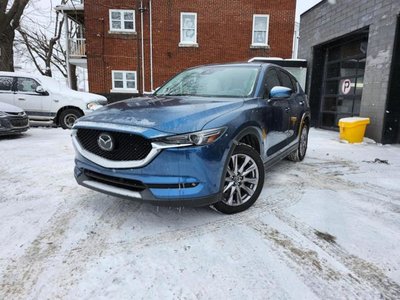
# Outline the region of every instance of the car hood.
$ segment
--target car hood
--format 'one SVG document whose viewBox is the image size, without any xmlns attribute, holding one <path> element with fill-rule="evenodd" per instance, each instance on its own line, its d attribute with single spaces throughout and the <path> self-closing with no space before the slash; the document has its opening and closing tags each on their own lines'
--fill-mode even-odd
<svg viewBox="0 0 400 300">
<path fill-rule="evenodd" d="M 65 88 L 57 91 L 54 91 L 54 96 L 57 97 L 62 97 L 66 99 L 68 98 L 70 99 L 72 98 L 78 100 L 83 101 L 87 104 L 91 102 L 96 102 L 100 104 L 105 105 L 107 104 L 107 98 L 101 95 L 96 94 L 92 93 L 76 91 L 74 90 Z"/>
<path fill-rule="evenodd" d="M 79 127 L 79 122 L 96 122 L 127 125 L 139 127 L 150 128 L 163 132 L 176 134 L 190 132 L 199 131 L 210 121 L 225 113 L 237 109 L 243 105 L 243 99 L 233 98 L 176 97 L 167 96 L 169 97 L 146 97 L 129 99 L 108 105 L 79 120 L 76 127 Z"/>
<path fill-rule="evenodd" d="M 1 102 L 0 103 L 0 111 L 4 112 L 13 113 L 19 113 L 24 111 L 20 108 L 16 106 Z"/>
</svg>

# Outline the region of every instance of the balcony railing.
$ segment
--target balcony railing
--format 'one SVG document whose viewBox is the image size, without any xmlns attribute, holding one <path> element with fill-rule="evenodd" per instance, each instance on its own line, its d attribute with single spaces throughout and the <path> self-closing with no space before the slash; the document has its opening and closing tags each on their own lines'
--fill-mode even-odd
<svg viewBox="0 0 400 300">
<path fill-rule="evenodd" d="M 84 38 L 74 38 L 69 40 L 69 55 L 72 57 L 78 57 L 83 58 L 81 57 L 86 57 L 86 39 Z"/>
</svg>

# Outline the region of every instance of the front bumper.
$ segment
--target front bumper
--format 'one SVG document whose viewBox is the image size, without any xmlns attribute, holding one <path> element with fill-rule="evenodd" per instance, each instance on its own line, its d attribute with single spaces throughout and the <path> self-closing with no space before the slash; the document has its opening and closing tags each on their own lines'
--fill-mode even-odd
<svg viewBox="0 0 400 300">
<path fill-rule="evenodd" d="M 81 154 L 78 148 L 76 148 L 76 158 L 75 177 L 78 184 L 94 190 L 115 196 L 153 203 L 158 205 L 175 206 L 206 206 L 220 201 L 222 196 L 221 188 L 224 163 L 229 152 L 229 142 L 227 137 L 223 137 L 210 145 L 162 149 L 150 162 L 143 166 L 134 168 L 110 168 L 98 165 Z"/>
<path fill-rule="evenodd" d="M 167 188 L 167 184 L 163 185 L 166 187 L 160 188 L 162 185 L 161 183 L 158 188 L 152 188 L 152 185 L 147 186 L 143 189 L 134 190 L 101 181 L 95 179 L 91 176 L 88 176 L 86 171 L 75 167 L 75 178 L 78 184 L 96 191 L 104 193 L 109 195 L 127 199 L 145 202 L 161 206 L 182 207 L 180 206 L 195 207 L 207 206 L 221 201 L 221 194 L 219 193 L 212 195 L 202 197 L 186 198 L 179 197 L 169 198 L 158 198 L 153 194 L 152 190 L 157 189 L 159 190 L 164 189 L 175 189 L 173 188 Z M 189 187 L 181 187 L 185 189 Z"/>
<path fill-rule="evenodd" d="M 28 130 L 29 128 L 29 123 L 27 115 L 22 117 L 18 116 L 3 116 L 1 117 L 0 118 L 0 135 L 20 134 Z"/>
</svg>

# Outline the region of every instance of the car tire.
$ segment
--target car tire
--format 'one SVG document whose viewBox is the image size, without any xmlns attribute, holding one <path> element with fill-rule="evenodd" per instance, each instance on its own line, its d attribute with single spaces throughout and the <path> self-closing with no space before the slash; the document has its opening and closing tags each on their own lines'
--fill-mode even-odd
<svg viewBox="0 0 400 300">
<path fill-rule="evenodd" d="M 59 118 L 59 122 L 60 126 L 64 129 L 71 129 L 76 120 L 82 116 L 83 116 L 82 112 L 77 109 L 76 109 L 70 108 L 72 109 L 66 109 L 61 112 Z"/>
<path fill-rule="evenodd" d="M 298 162 L 303 160 L 306 154 L 308 143 L 308 139 L 309 127 L 307 124 L 303 124 L 301 130 L 299 138 L 299 141 L 297 149 L 290 154 L 288 155 L 287 159 L 291 161 Z"/>
<path fill-rule="evenodd" d="M 235 148 L 226 165 L 224 173 L 225 178 L 222 191 L 223 195 L 222 200 L 214 205 L 214 208 L 223 213 L 228 214 L 232 214 L 241 212 L 247 209 L 255 203 L 259 196 L 263 187 L 265 173 L 263 163 L 259 154 L 256 150 L 249 146 L 244 144 L 240 144 Z"/>
</svg>

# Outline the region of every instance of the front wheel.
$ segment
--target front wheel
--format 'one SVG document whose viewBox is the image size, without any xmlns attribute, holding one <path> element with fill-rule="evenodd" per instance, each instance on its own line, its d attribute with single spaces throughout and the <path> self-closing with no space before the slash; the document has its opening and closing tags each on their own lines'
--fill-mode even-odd
<svg viewBox="0 0 400 300">
<path fill-rule="evenodd" d="M 307 149 L 308 145 L 308 138 L 309 128 L 307 124 L 303 124 L 300 135 L 297 149 L 290 154 L 288 155 L 287 159 L 291 160 L 292 161 L 298 162 L 303 160 L 306 154 Z"/>
<path fill-rule="evenodd" d="M 65 109 L 65 110 L 61 112 L 59 119 L 59 123 L 62 128 L 65 129 L 71 129 L 73 126 L 76 120 L 82 116 L 83 115 L 79 110 L 71 108 L 72 109 Z"/>
<path fill-rule="evenodd" d="M 226 214 L 232 214 L 244 211 L 254 204 L 261 192 L 264 181 L 264 166 L 259 154 L 251 147 L 244 144 L 240 144 L 235 149 L 232 154 L 226 167 L 223 191 L 223 196 L 222 200 L 213 206 L 219 211 Z"/>
</svg>

